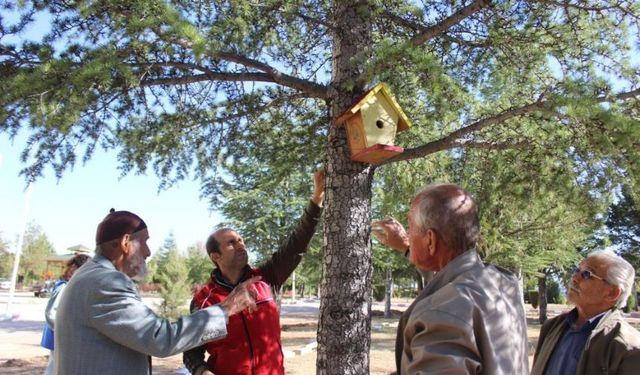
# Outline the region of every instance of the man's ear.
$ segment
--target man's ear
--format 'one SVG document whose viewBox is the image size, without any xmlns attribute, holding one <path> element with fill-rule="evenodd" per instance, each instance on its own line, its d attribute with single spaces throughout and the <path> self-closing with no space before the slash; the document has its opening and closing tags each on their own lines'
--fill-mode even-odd
<svg viewBox="0 0 640 375">
<path fill-rule="evenodd" d="M 424 241 L 424 248 L 426 248 L 430 256 L 434 256 L 437 249 L 438 242 L 438 237 L 436 232 L 432 229 L 427 229 L 424 236 L 422 237 L 422 241 Z"/>
<path fill-rule="evenodd" d="M 119 244 L 124 254 L 128 254 L 130 246 L 129 246 L 131 239 L 131 238 L 130 234 L 124 234 L 121 238 L 120 237 Z"/>
<path fill-rule="evenodd" d="M 217 264 L 217 261 L 220 259 L 221 255 L 217 252 L 211 252 L 209 255 L 210 259 L 215 263 Z"/>
<path fill-rule="evenodd" d="M 614 304 L 618 299 L 622 293 L 622 289 L 618 286 L 612 286 L 612 287 L 608 293 L 606 293 L 605 297 L 606 299 Z"/>
</svg>

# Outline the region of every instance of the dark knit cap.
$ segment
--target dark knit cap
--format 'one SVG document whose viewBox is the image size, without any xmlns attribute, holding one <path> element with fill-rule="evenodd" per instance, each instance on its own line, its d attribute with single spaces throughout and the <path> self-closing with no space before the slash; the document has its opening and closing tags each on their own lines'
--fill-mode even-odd
<svg viewBox="0 0 640 375">
<path fill-rule="evenodd" d="M 96 236 L 96 245 L 98 245 L 121 237 L 126 234 L 131 234 L 147 228 L 146 224 L 140 217 L 133 213 L 126 211 L 116 211 L 112 208 L 109 213 L 97 227 Z"/>
</svg>

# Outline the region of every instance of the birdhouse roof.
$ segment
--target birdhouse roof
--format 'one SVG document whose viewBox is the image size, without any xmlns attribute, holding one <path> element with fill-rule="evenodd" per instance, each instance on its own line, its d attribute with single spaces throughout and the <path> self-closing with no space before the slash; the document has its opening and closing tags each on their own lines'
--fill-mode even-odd
<svg viewBox="0 0 640 375">
<path fill-rule="evenodd" d="M 412 124 L 389 90 L 385 83 L 380 83 L 366 93 L 348 109 L 344 112 L 335 120 L 334 124 L 340 124 L 346 121 L 350 117 L 357 113 L 368 100 L 380 92 L 383 96 L 390 104 L 393 109 L 399 116 L 397 131 L 402 131 L 408 129 Z"/>
</svg>

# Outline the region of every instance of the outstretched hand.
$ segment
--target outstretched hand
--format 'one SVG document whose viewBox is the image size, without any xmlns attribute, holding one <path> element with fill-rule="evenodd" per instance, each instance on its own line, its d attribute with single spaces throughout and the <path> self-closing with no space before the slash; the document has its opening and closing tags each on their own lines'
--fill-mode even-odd
<svg viewBox="0 0 640 375">
<path fill-rule="evenodd" d="M 372 233 L 377 240 L 397 251 L 403 253 L 409 248 L 409 238 L 407 233 L 402 224 L 392 217 L 387 217 L 384 219 L 372 222 Z"/>
<path fill-rule="evenodd" d="M 226 298 L 218 305 L 224 309 L 228 317 L 242 311 L 246 308 L 251 312 L 256 311 L 256 305 L 255 300 L 257 295 L 257 291 L 253 285 L 256 282 L 261 280 L 261 276 L 255 276 L 236 286 Z"/>
<path fill-rule="evenodd" d="M 314 175 L 314 191 L 313 195 L 311 199 L 317 206 L 322 207 L 323 203 L 324 194 L 325 188 L 325 181 L 326 173 L 324 167 L 316 171 Z"/>
</svg>

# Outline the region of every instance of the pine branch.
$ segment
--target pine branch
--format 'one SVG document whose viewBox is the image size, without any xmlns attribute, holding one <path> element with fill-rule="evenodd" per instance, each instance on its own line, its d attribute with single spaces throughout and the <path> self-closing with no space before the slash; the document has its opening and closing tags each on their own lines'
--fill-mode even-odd
<svg viewBox="0 0 640 375">
<path fill-rule="evenodd" d="M 302 79 L 283 73 L 271 66 L 262 62 L 242 56 L 237 54 L 225 52 L 214 52 L 211 56 L 219 59 L 262 71 L 273 78 L 273 82 L 288 87 L 305 92 L 311 96 L 324 99 L 328 98 L 328 88 L 324 86 L 311 81 Z"/>
<path fill-rule="evenodd" d="M 476 133 L 484 129 L 493 125 L 502 123 L 512 118 L 533 112 L 543 109 L 544 103 L 542 99 L 524 106 L 509 109 L 497 115 L 477 121 L 467 126 L 457 130 L 438 140 L 411 149 L 407 149 L 402 153 L 382 163 L 385 164 L 404 160 L 408 160 L 426 156 L 436 152 L 459 147 L 472 147 L 471 145 L 483 143 L 484 142 L 476 143 L 470 140 L 464 140 L 463 138 L 470 134 Z M 513 143 L 509 148 L 509 143 L 505 143 L 498 147 L 492 149 L 519 148 L 523 146 L 518 143 Z M 484 149 L 490 149 L 488 146 Z M 470 145 L 466 146 L 465 142 Z"/>
<path fill-rule="evenodd" d="M 614 96 L 615 99 L 620 100 L 625 100 L 638 97 L 640 96 L 640 88 L 628 92 L 620 93 Z M 606 97 L 602 97 L 597 99 L 599 100 L 597 101 L 604 102 L 611 101 Z"/>
<path fill-rule="evenodd" d="M 511 142 L 501 143 L 473 141 L 465 138 L 471 134 L 477 133 L 491 126 L 503 123 L 508 120 L 513 118 L 535 112 L 542 111 L 548 106 L 548 102 L 542 97 L 535 102 L 519 107 L 508 109 L 494 116 L 482 119 L 455 131 L 440 139 L 411 149 L 407 149 L 402 153 L 381 163 L 382 165 L 404 160 L 409 160 L 429 155 L 444 150 L 456 148 L 479 148 L 491 150 L 499 150 L 519 148 L 525 148 L 529 145 L 525 142 Z M 616 94 L 613 96 L 602 96 L 595 99 L 601 103 L 615 100 L 625 100 L 640 97 L 640 88 L 635 90 Z"/>
<path fill-rule="evenodd" d="M 583 5 L 579 2 L 560 1 L 546 0 L 542 0 L 539 2 L 557 6 L 557 7 L 565 9 L 570 8 L 576 9 L 585 12 L 612 13 L 617 10 L 625 14 L 637 19 L 640 17 L 632 11 L 629 7 L 624 7 L 622 4 L 626 2 L 622 1 L 616 1 L 615 3 L 599 6 L 591 6 Z"/>
<path fill-rule="evenodd" d="M 451 143 L 451 148 L 470 148 L 490 150 L 522 149 L 526 148 L 530 146 L 530 142 L 486 142 L 474 141 L 458 140 Z"/>
<path fill-rule="evenodd" d="M 444 35 L 448 30 L 470 16 L 489 6 L 491 2 L 490 0 L 475 0 L 473 3 L 459 10 L 450 16 L 444 19 L 439 23 L 423 29 L 422 31 L 406 42 L 408 47 L 418 47 L 430 40 L 438 36 Z M 366 86 L 367 78 L 396 64 L 402 58 L 403 52 L 400 50 L 392 54 L 386 56 L 381 60 L 379 59 L 367 68 L 356 80 L 356 86 L 362 87 Z"/>
<path fill-rule="evenodd" d="M 213 59 L 217 59 L 233 63 L 264 72 L 271 77 L 271 80 L 260 79 L 259 81 L 266 82 L 270 82 L 305 92 L 311 97 L 326 99 L 328 96 L 328 88 L 324 86 L 311 81 L 302 79 L 283 73 L 277 69 L 265 63 L 235 53 L 218 51 L 208 51 L 204 53 Z M 157 28 L 152 31 L 160 38 L 165 41 L 176 44 L 186 49 L 191 49 L 194 44 L 190 41 L 185 39 L 167 35 Z M 218 74 L 234 74 L 232 73 L 215 73 Z"/>
<path fill-rule="evenodd" d="M 429 27 L 411 39 L 411 44 L 415 47 L 419 46 L 431 39 L 443 34 L 452 27 L 458 24 L 465 19 L 472 15 L 489 6 L 491 2 L 490 0 L 475 0 L 474 2 L 465 7 L 448 17 L 438 24 Z"/>
<path fill-rule="evenodd" d="M 140 83 L 141 87 L 157 86 L 164 85 L 173 85 L 188 84 L 209 81 L 214 81 L 257 82 L 269 82 L 274 83 L 274 80 L 266 74 L 262 73 L 210 73 L 189 75 L 180 77 L 170 78 L 142 79 Z"/>
<path fill-rule="evenodd" d="M 385 10 L 382 14 L 384 18 L 386 18 L 391 21 L 405 28 L 411 29 L 415 32 L 426 33 L 428 28 L 423 25 L 404 19 L 404 18 L 389 11 Z M 486 48 L 491 46 L 491 44 L 488 40 L 480 41 L 470 41 L 457 37 L 447 34 L 446 31 L 441 36 L 446 40 L 452 43 L 469 47 L 476 48 Z"/>
</svg>

